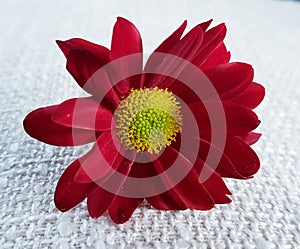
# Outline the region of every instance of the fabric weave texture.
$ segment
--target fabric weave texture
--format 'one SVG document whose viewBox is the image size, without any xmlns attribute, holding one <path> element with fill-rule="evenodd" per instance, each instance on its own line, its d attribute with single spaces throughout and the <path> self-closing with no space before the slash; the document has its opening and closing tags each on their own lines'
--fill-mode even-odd
<svg viewBox="0 0 300 249">
<path fill-rule="evenodd" d="M 300 51 L 298 47 L 300 36 L 300 3 L 296 1 L 250 1 L 202 1 L 183 1 L 179 4 L 172 1 L 101 1 L 53 1 L 43 2 L 34 0 L 24 1 L 12 0 L 0 8 L 0 83 L 0 231 L 0 248 L 296 248 L 300 246 L 300 210 L 299 166 L 300 152 L 300 86 Z M 144 50 L 151 51 L 173 30 L 185 19 L 189 20 L 190 26 L 214 17 L 215 23 L 226 22 L 228 29 L 226 44 L 233 56 L 232 60 L 246 61 L 254 65 L 256 82 L 263 82 L 267 93 L 263 104 L 256 110 L 263 122 L 257 131 L 264 134 L 254 147 L 261 160 L 261 169 L 251 181 L 225 180 L 232 193 L 233 202 L 229 205 L 219 206 L 210 211 L 158 211 L 145 204 L 136 210 L 131 220 L 123 225 L 116 225 L 105 215 L 96 220 L 89 217 L 84 202 L 67 213 L 60 213 L 54 206 L 53 195 L 58 178 L 69 163 L 86 151 L 88 147 L 62 148 L 43 144 L 30 138 L 23 130 L 22 121 L 27 112 L 39 107 L 52 104 L 74 96 L 83 96 L 82 91 L 64 69 L 65 62 L 55 44 L 56 39 L 66 39 L 76 36 L 109 45 L 111 29 L 117 15 L 121 15 L 133 21 L 140 29 L 145 41 Z"/>
</svg>

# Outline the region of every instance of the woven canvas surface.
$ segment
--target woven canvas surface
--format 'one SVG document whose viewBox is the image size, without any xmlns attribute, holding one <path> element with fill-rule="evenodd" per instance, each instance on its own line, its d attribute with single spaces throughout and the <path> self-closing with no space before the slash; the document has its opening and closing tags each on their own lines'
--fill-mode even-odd
<svg viewBox="0 0 300 249">
<path fill-rule="evenodd" d="M 172 1 L 73 1 L 19 1 L 13 0 L 2 2 L 0 10 L 0 196 L 0 248 L 165 248 L 262 248 L 300 248 L 300 191 L 299 187 L 300 131 L 300 51 L 299 47 L 300 33 L 300 1 L 231 1 Z M 41 106 L 58 103 L 68 98 L 84 94 L 65 69 L 65 60 L 53 40 L 80 37 L 109 46 L 112 28 L 118 14 L 134 22 L 140 30 L 144 41 L 144 51 L 149 52 L 186 18 L 190 26 L 213 17 L 216 23 L 225 21 L 228 28 L 226 43 L 235 60 L 251 63 L 255 69 L 255 80 L 265 85 L 267 94 L 264 102 L 257 110 L 262 123 L 258 130 L 264 134 L 261 140 L 254 146 L 261 160 L 261 171 L 250 181 L 225 180 L 233 194 L 233 202 L 206 212 L 196 211 L 164 212 L 156 210 L 146 204 L 136 210 L 132 218 L 123 225 L 115 225 L 106 214 L 97 220 L 89 218 L 85 202 L 66 213 L 61 213 L 54 207 L 53 196 L 56 184 L 62 172 L 85 148 L 63 148 L 46 145 L 27 136 L 22 127 L 22 120 L 28 112 Z"/>
</svg>

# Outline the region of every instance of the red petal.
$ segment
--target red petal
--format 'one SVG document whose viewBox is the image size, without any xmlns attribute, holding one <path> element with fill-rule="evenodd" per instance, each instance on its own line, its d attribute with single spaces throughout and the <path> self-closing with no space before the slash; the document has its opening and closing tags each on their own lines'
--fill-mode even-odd
<svg viewBox="0 0 300 249">
<path fill-rule="evenodd" d="M 202 70 L 206 70 L 215 66 L 222 64 L 228 63 L 230 60 L 231 55 L 230 52 L 227 51 L 226 47 L 222 41 L 213 51 L 212 51 L 200 68 Z"/>
<path fill-rule="evenodd" d="M 179 42 L 182 35 L 187 25 L 187 21 L 185 20 L 178 29 L 174 31 L 171 35 L 160 44 L 158 48 L 153 51 L 155 52 L 168 53 L 168 51 L 169 51 Z M 147 65 L 146 66 L 147 68 Z"/>
<path fill-rule="evenodd" d="M 246 106 L 249 108 L 253 109 L 259 105 L 263 99 L 265 95 L 265 90 L 263 86 L 257 83 L 252 82 L 244 92 L 243 92 L 239 95 L 235 97 L 232 101 L 238 104 Z"/>
<path fill-rule="evenodd" d="M 64 172 L 60 178 L 57 185 L 54 197 L 54 201 L 57 208 L 62 211 L 66 211 L 72 208 L 84 200 L 87 195 L 94 185 L 93 183 L 84 184 L 76 183 L 73 180 L 74 176 L 79 168 L 80 166 L 80 162 L 86 157 L 84 157 L 79 160 L 75 160 Z"/>
<path fill-rule="evenodd" d="M 230 103 L 223 103 L 223 106 L 225 111 L 227 126 L 227 136 L 243 134 L 250 131 L 254 130 L 260 123 L 257 116 L 254 112 L 249 109 L 242 106 L 237 105 Z"/>
<path fill-rule="evenodd" d="M 183 202 L 174 189 L 173 189 L 168 190 L 168 191 L 158 195 L 150 197 L 147 198 L 147 202 L 156 209 L 161 210 L 183 210 L 187 209 L 186 204 Z"/>
<path fill-rule="evenodd" d="M 57 40 L 56 42 L 60 49 L 61 49 L 65 56 L 67 58 L 70 51 L 73 50 L 80 50 L 87 51 L 91 53 L 96 56 L 99 60 L 101 60 L 103 65 L 107 63 L 109 60 L 109 55 L 110 51 L 106 48 L 102 46 L 85 40 L 80 38 L 73 38 L 68 40 L 64 41 Z"/>
<path fill-rule="evenodd" d="M 156 53 L 166 53 L 168 54 L 180 41 L 180 39 L 187 25 L 187 21 L 185 20 L 177 30 L 176 30 L 167 38 L 160 44 L 158 48 L 155 49 L 153 54 L 150 55 L 146 63 L 144 72 L 149 72 L 153 71 L 163 60 L 164 58 L 162 55 L 158 57 Z M 146 80 L 148 81 L 148 77 Z"/>
<path fill-rule="evenodd" d="M 181 154 L 171 147 L 166 147 L 166 148 L 162 155 L 156 160 L 153 163 L 156 169 L 159 174 L 163 173 L 166 169 L 166 165 L 170 165 L 170 158 L 177 158 L 180 168 L 177 167 L 176 173 L 173 167 L 172 175 L 168 175 L 163 178 L 163 182 L 167 184 L 173 188 L 176 193 L 182 200 L 188 208 L 202 210 L 206 210 L 210 209 L 214 206 L 214 202 L 208 193 L 199 181 L 197 174 L 191 163 Z M 176 183 L 176 179 L 182 178 L 183 173 L 187 175 L 177 184 Z M 188 173 L 186 174 L 186 170 Z"/>
<path fill-rule="evenodd" d="M 78 98 L 70 99 L 62 103 L 57 107 L 52 116 L 52 120 L 57 123 L 65 126 L 84 129 L 104 131 L 105 130 L 109 130 L 111 127 L 112 113 L 103 106 L 92 97 L 88 97 L 86 98 Z"/>
<path fill-rule="evenodd" d="M 138 30 L 134 25 L 134 24 L 125 19 L 121 17 L 118 17 L 114 27 L 113 32 L 111 54 L 111 60 L 114 60 L 121 57 L 131 54 L 138 53 L 142 53 L 142 42 L 139 31 Z"/>
<path fill-rule="evenodd" d="M 208 165 L 213 167 L 222 177 L 227 177 L 241 179 L 249 178 L 258 171 L 260 163 L 258 158 L 256 154 L 244 141 L 237 137 L 227 137 L 226 144 L 224 150 L 222 151 L 216 146 L 211 144 L 205 140 L 201 139 L 199 155 Z M 207 157 L 209 149 L 216 151 L 212 153 L 219 153 L 223 154 L 219 162 L 214 161 L 213 162 L 214 158 L 210 157 L 208 161 Z M 216 163 L 218 163 L 217 169 L 216 167 Z"/>
<path fill-rule="evenodd" d="M 226 34 L 226 27 L 223 23 L 205 32 L 203 40 L 200 51 L 197 56 L 192 62 L 197 66 L 200 67 L 205 61 L 208 57 L 219 45 L 224 39 Z"/>
<path fill-rule="evenodd" d="M 248 108 L 233 103 L 227 102 L 223 102 L 223 107 L 226 120 L 224 120 L 221 112 L 217 111 L 210 114 L 213 119 L 212 125 L 207 112 L 205 106 L 200 102 L 189 104 L 190 109 L 193 113 L 198 125 L 200 136 L 209 140 L 211 136 L 211 128 L 214 127 L 214 130 L 217 131 L 219 126 L 222 127 L 226 121 L 227 132 L 226 136 L 241 135 L 249 132 L 255 129 L 260 123 L 256 114 Z M 205 102 L 206 105 L 211 111 L 215 110 L 219 110 L 220 106 L 217 102 Z M 216 108 L 212 107 L 216 106 Z"/>
<path fill-rule="evenodd" d="M 203 139 L 200 139 L 200 145 L 199 152 L 198 154 L 201 159 L 214 170 L 223 177 L 229 177 L 239 179 L 245 179 L 237 170 L 229 159 L 224 152 L 224 150 L 220 150 L 216 145 L 212 144 L 207 141 Z M 217 161 L 218 157 L 214 156 L 209 156 L 211 157 L 207 159 L 208 153 L 211 150 L 212 155 L 219 155 L 221 158 Z"/>
<path fill-rule="evenodd" d="M 255 174 L 259 169 L 260 165 L 260 162 L 258 157 L 255 152 L 251 149 L 249 145 L 244 142 L 243 140 L 238 137 L 233 137 L 231 138 L 227 138 L 227 140 L 224 152 L 233 164 L 239 174 L 243 176 L 248 178 Z"/>
<path fill-rule="evenodd" d="M 229 63 L 216 66 L 204 72 L 210 80 L 215 88 L 219 96 L 223 100 L 227 100 L 232 98 L 242 93 L 249 86 L 253 79 L 254 73 L 253 69 L 250 64 L 236 62 L 234 63 Z"/>
<path fill-rule="evenodd" d="M 240 138 L 249 145 L 251 145 L 257 142 L 261 136 L 263 134 L 253 132 L 249 132 L 249 133 L 242 135 L 240 135 Z"/>
<path fill-rule="evenodd" d="M 185 59 L 185 60 L 175 60 L 173 56 L 171 57 L 165 56 L 165 58 L 162 56 L 153 56 L 149 58 L 147 62 L 148 68 L 144 68 L 147 73 L 148 69 L 155 69 L 156 74 L 146 74 L 144 81 L 145 86 L 150 88 L 158 85 L 163 88 L 169 87 L 175 80 L 174 78 L 180 74 L 186 65 L 186 61 L 191 61 L 195 57 L 198 52 L 201 45 L 202 40 L 203 36 L 203 32 L 199 26 L 196 26 L 190 31 L 172 48 L 167 53 Z M 175 76 L 173 78 L 166 76 L 169 75 Z"/>
<path fill-rule="evenodd" d="M 189 88 L 189 86 L 184 84 L 178 80 L 176 80 L 173 84 L 168 87 L 168 88 L 172 93 L 180 98 L 186 104 L 194 103 L 195 102 L 199 102 L 200 100 L 199 96 L 197 96 L 195 92 Z M 187 73 L 185 69 L 180 76 L 184 78 L 184 79 L 188 79 L 186 81 L 186 83 L 190 82 L 188 77 L 191 77 L 189 76 L 188 75 L 188 71 Z"/>
<path fill-rule="evenodd" d="M 117 159 L 118 163 L 114 162 L 112 166 L 113 171 L 106 175 L 96 182 L 97 186 L 96 190 L 95 190 L 89 194 L 87 204 L 88 202 L 88 208 L 89 212 L 92 217 L 98 217 L 102 215 L 106 210 L 111 203 L 115 195 L 119 192 L 121 187 L 126 179 L 126 177 L 130 172 L 133 162 L 125 158 L 120 159 L 122 160 L 118 160 Z M 124 175 L 121 180 L 115 175 L 115 170 L 119 172 Z"/>
<path fill-rule="evenodd" d="M 114 197 L 114 194 L 110 193 L 98 186 L 88 195 L 87 200 L 87 204 L 89 215 L 93 218 L 97 218 L 101 216 L 107 209 L 111 203 Z"/>
<path fill-rule="evenodd" d="M 137 191 L 141 188 L 147 190 L 147 196 L 152 195 L 152 196 L 146 198 L 149 204 L 153 206 L 154 208 L 162 210 L 183 210 L 187 208 L 185 204 L 177 194 L 174 189 L 171 189 L 166 192 L 160 194 L 161 191 L 167 187 L 160 178 L 150 178 L 154 181 L 149 181 L 150 177 L 157 176 L 158 174 L 154 167 L 153 163 L 134 163 L 132 171 L 133 173 L 132 177 L 139 178 L 148 178 L 144 185 L 139 187 Z M 124 183 L 125 187 L 127 187 Z"/>
<path fill-rule="evenodd" d="M 138 29 L 134 25 L 134 24 L 123 18 L 118 17 L 113 30 L 113 34 L 112 39 L 110 60 L 112 61 L 117 59 L 121 57 L 123 61 L 118 66 L 115 73 L 120 75 L 122 79 L 127 78 L 132 71 L 141 73 L 143 65 L 142 45 L 142 41 Z M 115 86 L 120 95 L 127 95 L 132 87 L 139 88 L 140 86 L 140 79 L 141 75 L 140 74 L 123 81 L 123 82 Z M 125 57 L 132 54 L 136 54 L 136 57 Z M 114 77 L 113 73 L 110 77 Z"/>
<path fill-rule="evenodd" d="M 211 19 L 207 21 L 200 24 L 199 25 L 204 32 L 207 30 L 211 23 L 212 23 L 213 19 Z"/>
<path fill-rule="evenodd" d="M 226 195 L 231 193 L 228 189 L 224 182 L 219 174 L 212 169 L 206 164 L 204 162 L 200 157 L 197 157 L 197 159 L 194 165 L 195 169 L 200 177 L 204 176 L 206 179 L 202 184 L 213 199 L 215 204 L 219 204 L 230 203 L 231 201 Z"/>
<path fill-rule="evenodd" d="M 91 150 L 87 155 L 87 159 L 83 162 L 76 175 L 74 179 L 76 182 L 83 183 L 95 181 L 104 176 L 108 174 L 112 168 L 117 168 L 121 162 L 120 160 L 117 160 L 119 155 L 118 150 L 115 145 L 110 132 L 105 132 L 100 135 L 95 144 Z"/>
<path fill-rule="evenodd" d="M 124 223 L 129 220 L 136 208 L 142 203 L 143 199 L 144 198 L 131 198 L 120 196 L 115 196 L 110 206 L 109 207 L 108 211 L 111 218 L 115 223 L 120 224 Z"/>
<path fill-rule="evenodd" d="M 34 138 L 46 143 L 53 145 L 62 146 L 69 146 L 80 145 L 92 142 L 96 140 L 96 135 L 94 131 L 79 129 L 68 127 L 63 126 L 52 121 L 52 115 L 56 109 L 57 105 L 51 106 L 37 109 L 28 114 L 24 120 L 23 123 L 24 128 L 27 133 Z"/>
<path fill-rule="evenodd" d="M 100 69 L 103 64 L 91 53 L 87 51 L 77 50 L 72 50 L 68 53 L 66 69 L 67 67 L 67 69 L 81 87 L 89 93 L 93 95 L 95 91 L 90 85 L 86 84 L 87 82 L 90 78 L 96 71 Z"/>
</svg>

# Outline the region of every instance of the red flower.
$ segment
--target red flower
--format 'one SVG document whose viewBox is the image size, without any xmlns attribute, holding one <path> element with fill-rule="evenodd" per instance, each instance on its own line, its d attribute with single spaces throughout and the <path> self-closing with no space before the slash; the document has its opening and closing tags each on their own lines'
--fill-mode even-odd
<svg viewBox="0 0 300 249">
<path fill-rule="evenodd" d="M 252 132 L 260 123 L 256 115 L 252 110 L 264 99 L 264 89 L 260 84 L 253 82 L 253 68 L 248 64 L 237 62 L 229 63 L 230 55 L 223 42 L 227 30 L 224 24 L 208 29 L 212 21 L 199 24 L 182 37 L 186 25 L 186 21 L 160 45 L 150 57 L 143 70 L 141 37 L 135 26 L 124 18 L 118 18 L 113 31 L 111 49 L 77 38 L 56 42 L 67 59 L 67 69 L 81 87 L 89 93 L 90 97 L 70 99 L 58 105 L 40 108 L 28 114 L 24 121 L 24 128 L 29 135 L 46 143 L 59 146 L 72 146 L 95 142 L 94 146 L 86 155 L 76 160 L 65 170 L 58 183 L 54 198 L 57 208 L 63 211 L 71 209 L 86 198 L 90 216 L 99 217 L 107 210 L 113 221 L 117 223 L 123 223 L 129 219 L 134 211 L 145 200 L 155 208 L 165 210 L 178 210 L 189 209 L 207 210 L 213 208 L 215 204 L 223 204 L 232 201 L 226 196 L 231 194 L 221 177 L 244 179 L 250 178 L 259 170 L 259 159 L 250 146 L 259 139 L 260 134 Z M 201 79 L 193 72 L 197 67 L 204 73 Z M 192 124 L 192 120 L 187 116 L 191 113 L 196 123 L 196 130 Z M 196 83 L 194 88 L 184 83 L 185 80 Z M 203 82 L 212 84 L 214 90 L 208 89 Z M 202 174 L 206 179 L 198 181 Z M 111 64 L 110 68 L 105 68 L 107 64 Z M 134 75 L 129 72 L 139 72 Z"/>
</svg>

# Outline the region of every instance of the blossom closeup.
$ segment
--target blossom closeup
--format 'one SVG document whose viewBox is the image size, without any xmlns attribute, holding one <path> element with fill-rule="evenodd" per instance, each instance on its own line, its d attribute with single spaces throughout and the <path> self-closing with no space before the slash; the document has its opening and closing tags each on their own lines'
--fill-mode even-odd
<svg viewBox="0 0 300 249">
<path fill-rule="evenodd" d="M 23 123 L 25 130 L 30 136 L 48 144 L 59 146 L 75 146 L 95 142 L 91 150 L 67 167 L 57 184 L 54 199 L 57 208 L 62 211 L 67 211 L 87 198 L 87 208 L 91 217 L 98 217 L 107 211 L 114 223 L 124 223 L 130 218 L 137 207 L 145 200 L 156 209 L 165 210 L 182 210 L 186 209 L 209 210 L 217 204 L 231 203 L 229 191 L 222 178 L 250 179 L 260 168 L 259 158 L 250 146 L 260 139 L 261 134 L 253 132 L 258 126 L 260 122 L 253 110 L 263 100 L 265 91 L 260 84 L 253 82 L 254 72 L 251 65 L 239 62 L 230 62 L 230 54 L 223 43 L 226 33 L 226 27 L 224 23 L 211 28 L 211 20 L 197 25 L 184 35 L 187 23 L 186 21 L 156 48 L 143 67 L 143 53 L 141 36 L 134 24 L 119 16 L 113 30 L 111 49 L 79 38 L 56 42 L 67 60 L 66 68 L 76 81 L 91 96 L 69 99 L 60 104 L 37 109 L 28 114 Z"/>
</svg>

